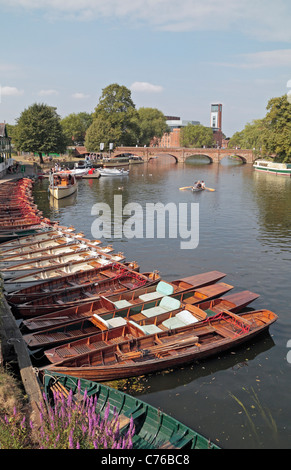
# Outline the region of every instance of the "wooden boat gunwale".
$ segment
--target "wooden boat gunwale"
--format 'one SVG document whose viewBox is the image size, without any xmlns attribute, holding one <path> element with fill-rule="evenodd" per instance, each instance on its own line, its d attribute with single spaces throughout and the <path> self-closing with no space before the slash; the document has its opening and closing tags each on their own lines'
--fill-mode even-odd
<svg viewBox="0 0 291 470">
<path fill-rule="evenodd" d="M 72 389 L 73 397 L 80 401 L 84 393 L 89 397 L 97 395 L 96 413 L 100 413 L 102 418 L 109 404 L 109 419 L 113 418 L 113 412 L 116 411 L 119 416 L 119 428 L 123 436 L 127 431 L 131 415 L 135 425 L 136 431 L 133 437 L 133 449 L 219 449 L 219 447 L 203 436 L 169 415 L 137 398 L 129 395 L 121 391 L 102 384 L 81 379 L 71 376 L 60 374 L 45 370 L 42 379 L 46 396 L 50 399 L 51 394 L 60 392 L 65 395 Z"/>
</svg>

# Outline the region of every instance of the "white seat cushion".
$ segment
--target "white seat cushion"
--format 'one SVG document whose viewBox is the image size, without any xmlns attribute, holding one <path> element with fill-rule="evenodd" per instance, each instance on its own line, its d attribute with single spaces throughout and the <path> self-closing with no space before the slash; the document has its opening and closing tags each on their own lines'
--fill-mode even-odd
<svg viewBox="0 0 291 470">
<path fill-rule="evenodd" d="M 118 309 L 124 308 L 132 306 L 132 304 L 126 300 L 122 300 L 114 302 L 115 307 Z"/>
<path fill-rule="evenodd" d="M 150 308 L 141 311 L 142 314 L 148 318 L 152 318 L 152 317 L 160 315 L 166 312 L 167 311 L 163 308 L 159 306 L 154 307 Z"/>
<path fill-rule="evenodd" d="M 148 293 L 146 294 L 141 294 L 143 295 L 139 296 L 139 299 L 141 299 L 141 301 L 146 302 L 152 300 L 158 299 L 164 296 L 160 293 L 155 291 L 155 292 Z"/>
<path fill-rule="evenodd" d="M 185 325 L 189 325 L 198 322 L 199 320 L 192 315 L 188 310 L 184 310 L 176 314 L 176 318 L 183 322 Z"/>
<path fill-rule="evenodd" d="M 109 324 L 109 328 L 115 328 L 120 326 L 124 326 L 128 323 L 127 322 L 124 318 L 117 316 L 112 318 L 108 320 L 107 321 L 108 326 Z"/>
</svg>

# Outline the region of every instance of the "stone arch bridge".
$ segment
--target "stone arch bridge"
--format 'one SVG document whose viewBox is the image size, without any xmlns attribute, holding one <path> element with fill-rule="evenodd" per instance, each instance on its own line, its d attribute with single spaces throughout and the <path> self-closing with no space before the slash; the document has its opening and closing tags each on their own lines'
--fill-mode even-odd
<svg viewBox="0 0 291 470">
<path fill-rule="evenodd" d="M 137 156 L 141 156 L 145 162 L 156 156 L 171 156 L 176 159 L 176 163 L 184 163 L 189 157 L 197 155 L 208 157 L 210 163 L 219 163 L 223 158 L 228 156 L 239 157 L 243 163 L 253 163 L 255 159 L 254 153 L 252 150 L 242 149 L 230 149 L 208 148 L 180 148 L 172 147 L 174 148 L 160 147 L 116 147 L 114 151 L 111 154 L 111 158 L 117 157 L 123 154 L 129 153 Z"/>
</svg>

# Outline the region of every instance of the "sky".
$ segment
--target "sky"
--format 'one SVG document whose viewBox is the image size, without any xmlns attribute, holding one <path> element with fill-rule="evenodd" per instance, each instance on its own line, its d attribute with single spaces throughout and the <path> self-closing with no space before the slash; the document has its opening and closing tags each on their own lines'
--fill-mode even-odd
<svg viewBox="0 0 291 470">
<path fill-rule="evenodd" d="M 268 102 L 271 98 L 281 96 L 289 91 L 291 86 L 291 0 L 151 0 L 0 0 L 1 38 L 0 71 L 0 121 L 15 124 L 22 111 L 35 103 L 45 103 L 56 108 L 62 119 L 71 113 L 93 112 L 98 103 L 104 88 L 113 83 L 126 86 L 131 92 L 132 99 L 137 109 L 141 107 L 155 107 L 168 116 L 178 116 L 184 120 L 200 121 L 201 125 L 210 126 L 210 107 L 212 103 L 221 103 L 223 107 L 222 129 L 227 138 L 244 128 L 247 123 L 265 116 Z"/>
</svg>

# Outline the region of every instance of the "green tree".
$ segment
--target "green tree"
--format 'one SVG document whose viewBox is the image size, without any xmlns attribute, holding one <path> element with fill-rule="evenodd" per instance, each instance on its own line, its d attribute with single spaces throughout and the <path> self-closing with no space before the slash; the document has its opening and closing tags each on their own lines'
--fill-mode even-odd
<svg viewBox="0 0 291 470">
<path fill-rule="evenodd" d="M 213 132 L 211 128 L 200 125 L 194 125 L 190 123 L 187 126 L 181 129 L 180 140 L 180 145 L 184 147 L 194 147 L 198 148 L 207 147 L 211 147 L 214 145 L 214 141 Z"/>
<path fill-rule="evenodd" d="M 40 163 L 43 163 L 42 152 L 47 154 L 51 152 L 63 153 L 66 148 L 66 140 L 61 126 L 60 117 L 56 112 L 56 108 L 43 104 L 39 104 L 35 103 L 23 111 L 17 120 L 17 124 L 14 131 L 13 136 L 16 146 L 19 151 L 31 152 L 38 153 L 40 158 Z"/>
<path fill-rule="evenodd" d="M 108 149 L 110 143 L 118 142 L 120 135 L 117 129 L 111 127 L 107 120 L 103 120 L 102 117 L 96 117 L 93 121 L 86 134 L 85 142 L 85 146 L 88 152 L 100 152 L 100 143 L 104 143 L 104 149 Z"/>
<path fill-rule="evenodd" d="M 131 91 L 124 86 L 121 86 L 117 84 L 112 84 L 103 89 L 102 95 L 93 115 L 93 122 L 87 132 L 85 144 L 89 151 L 94 139 L 94 145 L 98 144 L 98 149 L 101 142 L 107 143 L 108 139 L 107 131 L 109 132 L 110 140 L 115 146 L 122 145 L 135 145 L 139 134 L 139 127 L 137 123 L 137 117 L 138 115 L 131 97 Z M 99 131 L 99 138 L 93 138 L 93 129 L 98 127 Z M 99 119 L 99 124 L 95 124 L 92 129 L 95 119 Z M 102 133 L 102 129 L 104 129 L 104 133 Z"/>
<path fill-rule="evenodd" d="M 239 147 L 245 149 L 254 149 L 258 152 L 263 148 L 266 136 L 266 131 L 267 131 L 265 119 L 261 119 L 259 120 L 255 120 L 251 123 L 247 123 L 245 127 L 242 131 L 235 133 L 232 137 L 229 142 L 229 148 Z"/>
<path fill-rule="evenodd" d="M 65 135 L 67 140 L 67 145 L 71 145 L 74 143 L 84 143 L 86 132 L 92 123 L 93 118 L 91 114 L 85 112 L 81 112 L 77 114 L 76 113 L 72 113 L 67 116 L 61 120 L 61 124 Z"/>
<path fill-rule="evenodd" d="M 169 132 L 170 130 L 166 123 L 166 118 L 162 112 L 155 108 L 145 108 L 143 107 L 138 110 L 137 123 L 139 127 L 139 138 L 137 143 L 140 145 L 149 145 L 154 137 L 161 138 L 165 132 Z"/>
<path fill-rule="evenodd" d="M 268 112 L 265 118 L 265 124 L 266 128 L 264 134 L 264 143 L 266 152 L 271 155 L 276 155 L 278 161 L 285 162 L 289 161 L 291 158 L 291 105 L 287 99 L 287 95 L 283 95 L 283 96 L 269 100 L 267 107 Z"/>
</svg>

